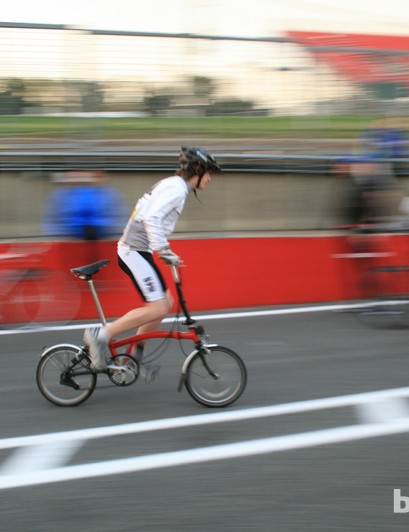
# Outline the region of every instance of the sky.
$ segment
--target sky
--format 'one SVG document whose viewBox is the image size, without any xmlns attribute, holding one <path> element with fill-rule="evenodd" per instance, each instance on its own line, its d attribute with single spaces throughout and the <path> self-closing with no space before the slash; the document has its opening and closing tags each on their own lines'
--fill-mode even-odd
<svg viewBox="0 0 409 532">
<path fill-rule="evenodd" d="M 2 3 L 0 22 L 14 22 L 60 24 L 99 29 L 178 33 L 182 32 L 237 36 L 277 36 L 289 30 L 330 31 L 349 33 L 367 33 L 393 35 L 405 35 L 409 33 L 409 17 L 408 0 L 250 0 L 141 0 L 15 0 Z"/>
</svg>

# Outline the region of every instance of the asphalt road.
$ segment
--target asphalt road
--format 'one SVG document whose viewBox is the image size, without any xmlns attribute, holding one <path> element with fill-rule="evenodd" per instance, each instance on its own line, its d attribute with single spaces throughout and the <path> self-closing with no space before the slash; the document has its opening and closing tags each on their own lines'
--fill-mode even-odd
<svg viewBox="0 0 409 532">
<path fill-rule="evenodd" d="M 408 432 L 393 434 L 380 433 L 377 437 L 351 437 L 353 430 L 367 427 L 372 415 L 385 419 L 385 406 L 391 419 L 406 414 L 406 399 L 375 402 L 372 410 L 349 405 L 332 408 L 328 398 L 406 387 L 409 381 L 408 360 L 408 330 L 374 330 L 366 328 L 353 314 L 326 311 L 240 318 L 210 319 L 204 323 L 213 341 L 239 351 L 247 366 L 249 377 L 247 389 L 237 403 L 216 413 L 244 413 L 242 419 L 202 424 L 144 432 L 123 432 L 119 435 L 81 440 L 77 446 L 46 445 L 0 450 L 0 481 L 11 472 L 22 479 L 31 471 L 45 483 L 0 489 L 1 530 L 17 532 L 93 531 L 280 531 L 382 531 L 409 530 L 409 513 L 394 513 L 394 488 L 409 498 Z M 83 405 L 71 408 L 55 407 L 41 396 L 35 383 L 35 369 L 43 346 L 66 341 L 81 342 L 81 330 L 0 335 L 2 374 L 0 393 L 2 407 L 0 411 L 1 442 L 8 438 L 130 424 L 158 420 L 212 415 L 216 412 L 197 405 L 184 390 L 177 394 L 178 370 L 183 359 L 177 343 L 171 345 L 161 360 L 161 375 L 152 383 L 137 382 L 129 388 L 116 388 L 102 376 L 94 393 Z M 42 465 L 55 462 L 65 471 L 68 467 L 89 465 L 91 473 L 84 478 L 57 482 L 44 481 Z M 292 413 L 256 417 L 257 408 L 295 403 Z M 243 454 L 233 457 L 222 455 L 234 443 L 242 444 Z M 133 470 L 134 460 L 148 456 L 144 468 Z M 107 469 L 112 464 L 125 463 L 125 470 L 120 473 Z M 271 450 L 257 451 L 259 441 L 271 443 Z M 309 400 L 324 399 L 317 407 L 303 408 Z M 186 460 L 191 449 L 198 451 L 199 458 Z M 221 450 L 216 459 L 208 454 L 208 449 Z M 337 434 L 333 442 L 325 442 L 329 434 Z"/>
</svg>

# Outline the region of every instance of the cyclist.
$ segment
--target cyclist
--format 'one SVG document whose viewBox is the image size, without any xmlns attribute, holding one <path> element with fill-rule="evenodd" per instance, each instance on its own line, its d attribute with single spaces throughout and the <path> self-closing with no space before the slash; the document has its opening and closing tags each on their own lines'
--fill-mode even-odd
<svg viewBox="0 0 409 532">
<path fill-rule="evenodd" d="M 111 338 L 135 328 L 140 334 L 156 330 L 172 308 L 173 300 L 153 257 L 154 251 L 166 264 L 179 266 L 183 262 L 171 249 L 167 238 L 174 230 L 178 218 L 182 211 L 189 192 L 204 189 L 211 180 L 211 172 L 222 170 L 215 159 L 204 149 L 190 146 L 181 148 L 179 159 L 180 166 L 175 175 L 161 180 L 139 199 L 118 243 L 118 262 L 122 270 L 129 276 L 145 302 L 144 306 L 132 310 L 103 328 L 90 328 L 84 332 L 84 342 L 89 347 L 92 369 L 99 371 L 106 369 L 109 356 L 109 343 Z M 143 346 L 138 346 L 137 358 L 142 359 Z"/>
</svg>

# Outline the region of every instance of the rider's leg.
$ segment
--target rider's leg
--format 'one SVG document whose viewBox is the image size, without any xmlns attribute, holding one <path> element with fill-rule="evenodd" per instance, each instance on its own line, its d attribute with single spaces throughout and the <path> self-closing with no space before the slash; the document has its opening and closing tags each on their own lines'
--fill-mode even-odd
<svg viewBox="0 0 409 532">
<path fill-rule="evenodd" d="M 149 322 L 145 323 L 141 325 L 137 328 L 137 334 L 141 334 L 150 332 L 154 331 L 158 329 L 163 319 L 163 316 L 162 318 Z M 166 292 L 166 297 L 168 304 L 169 309 L 167 313 L 168 314 L 169 313 L 173 306 L 174 301 L 170 291 L 168 289 Z"/>
<path fill-rule="evenodd" d="M 165 283 L 159 270 L 155 264 L 151 253 L 134 251 L 120 242 L 118 246 L 118 255 L 119 265 L 131 279 L 145 301 L 145 305 L 130 311 L 123 316 L 101 329 L 95 328 L 86 329 L 84 336 L 85 344 L 90 348 L 91 367 L 98 370 L 103 369 L 106 364 L 106 360 L 109 355 L 109 343 L 112 338 L 134 329 L 138 329 L 148 324 L 153 324 L 147 327 L 157 326 L 170 311 L 172 306 Z"/>
<path fill-rule="evenodd" d="M 138 329 L 138 332 L 146 332 L 154 330 L 152 327 L 157 327 L 163 319 L 167 316 L 171 309 L 171 305 L 169 303 L 169 299 L 166 297 L 153 302 L 146 302 L 144 307 L 138 308 L 130 311 L 105 327 L 105 332 L 108 338 L 112 338 L 133 329 Z"/>
<path fill-rule="evenodd" d="M 136 334 L 142 334 L 152 332 L 158 330 L 162 322 L 163 318 L 156 320 L 143 324 L 136 329 Z M 137 346 L 133 346 L 131 353 L 131 355 L 136 357 L 138 359 L 142 359 L 143 355 L 143 352 L 146 341 L 140 341 Z M 171 292 L 168 289 L 166 292 L 166 298 L 168 302 L 169 308 L 169 313 L 173 306 L 174 302 Z"/>
<path fill-rule="evenodd" d="M 161 321 L 169 312 L 171 308 L 168 299 L 165 297 L 152 302 L 146 302 L 144 307 L 139 308 L 132 310 L 108 325 L 100 329 L 93 328 L 86 329 L 84 336 L 85 343 L 89 346 L 91 359 L 91 368 L 98 371 L 105 370 L 107 363 L 107 359 L 110 355 L 109 350 L 109 343 L 112 338 L 120 334 L 152 322 Z"/>
</svg>

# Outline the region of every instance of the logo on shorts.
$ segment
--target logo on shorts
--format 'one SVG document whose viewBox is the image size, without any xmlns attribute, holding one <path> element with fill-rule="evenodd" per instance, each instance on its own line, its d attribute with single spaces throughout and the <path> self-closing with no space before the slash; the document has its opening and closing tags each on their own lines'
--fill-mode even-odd
<svg viewBox="0 0 409 532">
<path fill-rule="evenodd" d="M 142 281 L 144 282 L 146 286 L 148 291 L 150 292 L 154 292 L 155 290 L 154 281 L 153 283 L 152 277 L 147 277 Z"/>
</svg>

